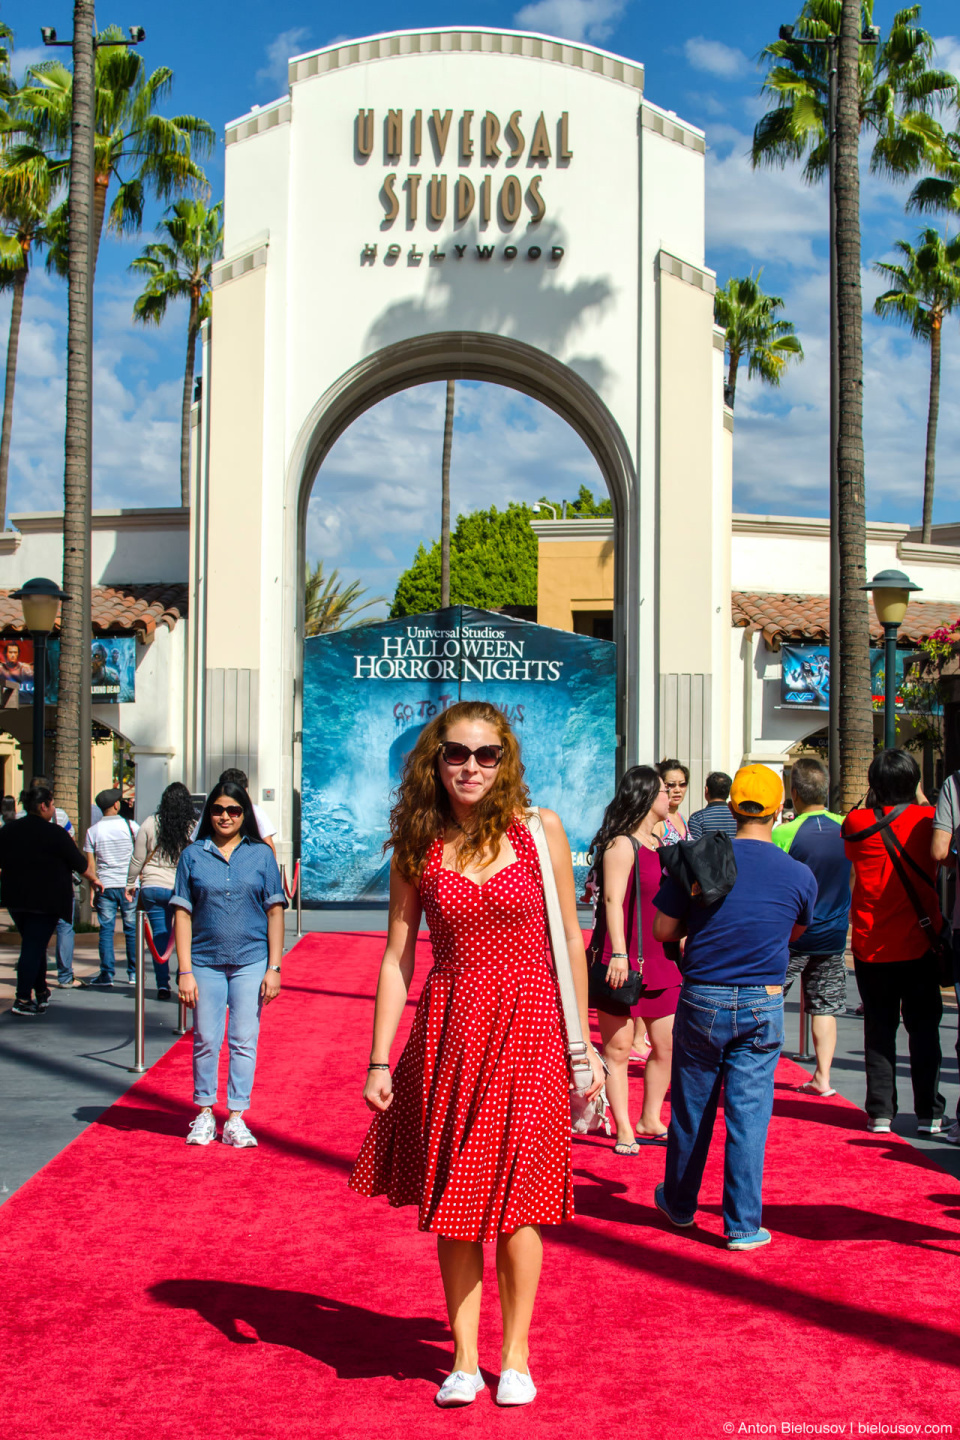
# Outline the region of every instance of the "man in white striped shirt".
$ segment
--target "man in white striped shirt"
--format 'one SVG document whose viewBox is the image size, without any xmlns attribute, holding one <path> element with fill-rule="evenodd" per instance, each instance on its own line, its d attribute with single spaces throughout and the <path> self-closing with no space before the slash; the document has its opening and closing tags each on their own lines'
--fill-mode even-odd
<svg viewBox="0 0 960 1440">
<path fill-rule="evenodd" d="M 99 925 L 99 974 L 84 983 L 93 988 L 112 988 L 115 969 L 114 934 L 117 911 L 121 912 L 125 941 L 128 984 L 136 984 L 136 900 L 128 901 L 125 894 L 128 870 L 138 826 L 120 815 L 121 790 L 114 788 L 99 792 L 95 801 L 104 817 L 87 831 L 84 847 L 94 860 L 96 875 L 103 887 L 96 902 Z"/>
</svg>

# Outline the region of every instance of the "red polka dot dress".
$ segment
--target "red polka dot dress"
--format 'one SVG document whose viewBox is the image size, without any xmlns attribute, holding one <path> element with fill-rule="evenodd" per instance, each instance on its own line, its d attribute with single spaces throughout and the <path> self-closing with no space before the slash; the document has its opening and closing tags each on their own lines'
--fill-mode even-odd
<svg viewBox="0 0 960 1440">
<path fill-rule="evenodd" d="M 456 1239 L 485 1242 L 530 1224 L 557 1224 L 573 1218 L 569 1090 L 565 1038 L 556 983 L 548 947 L 541 877 L 536 847 L 527 827 L 515 821 L 506 832 L 517 859 L 481 884 L 442 865 L 443 843 L 439 838 L 431 849 L 419 884 L 434 951 L 434 964 L 423 988 L 410 1036 L 393 1074 L 394 1100 L 390 1108 L 374 1117 L 350 1179 L 351 1188 L 365 1196 L 386 1195 L 392 1206 L 418 1205 L 420 1229 Z"/>
</svg>

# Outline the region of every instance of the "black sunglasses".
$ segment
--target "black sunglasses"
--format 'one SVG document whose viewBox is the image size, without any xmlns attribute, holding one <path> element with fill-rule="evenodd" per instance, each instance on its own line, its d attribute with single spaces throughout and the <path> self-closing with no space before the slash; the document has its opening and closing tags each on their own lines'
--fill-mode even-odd
<svg viewBox="0 0 960 1440">
<path fill-rule="evenodd" d="M 439 749 L 444 762 L 452 766 L 464 766 L 472 755 L 481 768 L 495 768 L 501 761 L 504 747 L 500 745 L 485 745 L 473 750 L 462 744 L 448 741 L 441 744 Z"/>
<path fill-rule="evenodd" d="M 212 817 L 223 817 L 236 818 L 243 815 L 243 808 L 238 805 L 215 805 L 211 806 L 210 813 Z"/>
</svg>

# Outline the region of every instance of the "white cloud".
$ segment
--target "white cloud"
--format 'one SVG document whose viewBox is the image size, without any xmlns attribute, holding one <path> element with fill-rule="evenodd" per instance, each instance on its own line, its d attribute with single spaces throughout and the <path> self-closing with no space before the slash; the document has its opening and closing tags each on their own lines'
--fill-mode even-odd
<svg viewBox="0 0 960 1440">
<path fill-rule="evenodd" d="M 723 79 L 735 79 L 748 72 L 752 68 L 746 55 L 740 50 L 719 41 L 707 39 L 703 36 L 695 36 L 685 41 L 683 49 L 688 63 L 695 69 L 709 73 Z"/>
<path fill-rule="evenodd" d="M 45 46 L 33 47 L 25 46 L 12 49 L 10 57 L 12 75 L 17 84 L 22 84 L 27 68 L 49 59 L 56 58 L 56 52 L 50 50 Z"/>
<path fill-rule="evenodd" d="M 274 91 L 286 91 L 288 87 L 288 77 L 287 66 L 289 58 L 298 53 L 309 36 L 310 32 L 308 27 L 293 27 L 278 34 L 268 45 L 266 51 L 266 64 L 256 72 L 255 80 L 264 87 L 269 86 Z"/>
<path fill-rule="evenodd" d="M 935 38 L 935 49 L 934 64 L 939 68 L 943 69 L 956 76 L 960 76 L 960 37 L 954 36 L 947 36 Z"/>
<path fill-rule="evenodd" d="M 707 229 L 708 251 L 726 250 L 762 264 L 772 258 L 807 269 L 818 265 L 813 243 L 826 240 L 828 219 L 825 186 L 810 187 L 802 179 L 799 167 L 753 169 L 750 158 L 750 138 L 725 124 L 707 127 L 707 143 L 731 147 L 722 157 L 711 149 L 707 161 Z"/>
<path fill-rule="evenodd" d="M 554 34 L 571 40 L 600 42 L 610 36 L 627 7 L 628 0 L 535 0 L 515 13 L 514 22 L 523 29 L 546 34 Z"/>
</svg>

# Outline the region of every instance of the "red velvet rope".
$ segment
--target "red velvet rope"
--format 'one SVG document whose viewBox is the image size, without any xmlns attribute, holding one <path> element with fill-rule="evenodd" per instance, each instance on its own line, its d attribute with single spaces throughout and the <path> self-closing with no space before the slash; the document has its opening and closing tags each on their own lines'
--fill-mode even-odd
<svg viewBox="0 0 960 1440">
<path fill-rule="evenodd" d="M 296 894 L 299 883 L 300 871 L 300 862 L 298 858 L 294 870 L 292 883 L 289 887 L 287 884 L 285 866 L 282 870 L 282 880 L 285 893 L 288 901 L 292 901 Z"/>
<path fill-rule="evenodd" d="M 165 952 L 161 955 L 155 946 L 151 925 L 145 914 L 144 919 L 144 930 L 146 941 L 155 962 L 162 964 L 167 962 L 174 948 L 175 942 L 175 932 L 172 927 Z"/>
</svg>

